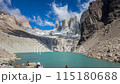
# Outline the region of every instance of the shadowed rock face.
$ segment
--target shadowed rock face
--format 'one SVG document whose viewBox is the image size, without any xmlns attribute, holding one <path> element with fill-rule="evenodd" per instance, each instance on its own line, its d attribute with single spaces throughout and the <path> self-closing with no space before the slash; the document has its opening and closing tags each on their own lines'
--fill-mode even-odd
<svg viewBox="0 0 120 84">
<path fill-rule="evenodd" d="M 86 18 L 89 16 L 89 11 L 87 10 L 88 11 L 84 11 L 82 15 L 80 21 L 80 25 L 85 19 Z"/>
<path fill-rule="evenodd" d="M 94 30 L 98 30 L 104 27 L 104 23 L 100 21 L 102 20 L 102 10 L 103 2 L 99 1 L 95 1 L 95 2 L 90 3 L 89 10 L 89 14 L 91 14 L 87 17 L 85 19 L 81 24 L 81 28 L 82 40 L 86 40 L 87 39 L 91 36 L 92 36 L 92 34 L 96 31 Z"/>
<path fill-rule="evenodd" d="M 89 8 L 88 7 L 89 12 L 89 16 L 87 16 L 83 22 L 81 24 L 81 33 L 82 35 L 81 34 L 82 38 L 81 41 L 84 41 L 91 37 L 96 31 L 102 28 L 104 28 L 104 26 L 119 18 L 120 16 L 120 0 L 97 0 L 92 2 L 91 1 Z M 82 14 L 85 14 L 83 15 L 87 14 L 87 12 Z"/>
<path fill-rule="evenodd" d="M 68 27 L 68 19 L 66 19 L 62 21 L 62 29 L 66 29 L 64 28 Z"/>
<path fill-rule="evenodd" d="M 109 4 L 110 2 L 109 6 L 109 10 L 108 19 L 108 23 L 110 23 L 116 19 L 120 18 L 120 0 L 109 0 Z"/>
<path fill-rule="evenodd" d="M 119 34 L 120 30 L 120 0 L 97 0 L 95 1 L 90 3 L 90 5 L 88 9 L 89 11 L 89 16 L 85 17 L 84 21 L 81 24 L 82 34 L 82 38 L 79 43 L 79 47 L 80 46 L 76 51 L 82 53 L 87 56 L 96 58 L 101 59 L 107 60 L 113 62 L 120 62 L 120 32 Z M 79 50 L 81 46 L 83 46 L 85 50 L 85 52 Z M 82 16 L 83 16 L 87 13 L 85 11 Z"/>
</svg>

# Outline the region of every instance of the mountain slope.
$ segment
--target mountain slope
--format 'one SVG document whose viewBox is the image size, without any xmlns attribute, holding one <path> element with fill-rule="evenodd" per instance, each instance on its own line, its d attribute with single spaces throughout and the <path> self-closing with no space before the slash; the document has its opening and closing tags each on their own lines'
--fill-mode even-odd
<svg viewBox="0 0 120 84">
<path fill-rule="evenodd" d="M 14 54 L 14 53 L 27 52 L 37 52 L 37 50 L 35 51 L 35 48 L 33 48 L 37 45 L 43 48 L 44 50 L 40 52 L 51 51 L 49 50 L 51 49 L 49 49 L 39 40 L 37 39 L 41 38 L 41 39 L 45 37 L 40 37 L 33 35 L 29 33 L 23 29 L 23 26 L 25 27 L 25 26 L 28 27 L 29 25 L 28 26 L 24 24 L 24 25 L 22 26 L 17 23 L 16 24 L 16 20 L 15 17 L 8 14 L 5 14 L 1 13 L 0 16 L 0 59 L 1 57 L 0 62 L 1 65 L 1 63 L 5 62 L 3 63 L 8 63 L 12 61 L 15 61 L 17 59 L 15 55 Z M 0 68 L 1 67 L 12 67 L 7 65 L 5 66 L 1 66 L 0 64 Z"/>
<path fill-rule="evenodd" d="M 120 0 L 97 0 L 95 1 L 90 3 L 89 10 L 89 14 L 91 14 L 87 17 L 85 19 L 81 24 L 82 34 L 81 38 L 82 38 L 79 42 L 78 46 L 82 46 L 84 47 L 86 52 L 81 52 L 84 54 L 90 57 L 94 57 L 96 58 L 103 59 L 116 62 L 120 62 L 120 52 L 119 54 L 120 47 L 119 42 L 120 36 L 119 32 L 120 32 Z M 75 51 L 78 52 L 79 52 L 80 47 Z"/>
</svg>

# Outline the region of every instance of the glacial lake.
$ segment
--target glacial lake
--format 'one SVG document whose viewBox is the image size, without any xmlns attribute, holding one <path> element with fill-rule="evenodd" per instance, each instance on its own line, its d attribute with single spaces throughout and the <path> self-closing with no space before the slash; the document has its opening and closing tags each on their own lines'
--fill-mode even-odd
<svg viewBox="0 0 120 84">
<path fill-rule="evenodd" d="M 38 53 L 16 53 L 17 57 L 22 59 L 20 60 L 18 60 L 14 63 L 17 64 L 22 65 L 24 63 L 26 64 L 27 61 L 31 62 L 35 62 L 35 63 L 39 62 L 44 66 L 46 67 L 44 68 L 65 68 L 66 65 L 68 65 L 68 68 L 120 68 L 120 63 L 116 63 L 110 62 L 104 60 L 93 58 L 88 57 L 78 53 L 64 52 L 45 52 L 40 54 Z"/>
</svg>

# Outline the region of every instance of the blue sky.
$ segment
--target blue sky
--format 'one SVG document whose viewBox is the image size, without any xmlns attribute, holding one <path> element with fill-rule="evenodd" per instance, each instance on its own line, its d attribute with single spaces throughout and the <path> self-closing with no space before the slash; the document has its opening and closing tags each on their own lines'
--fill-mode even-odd
<svg viewBox="0 0 120 84">
<path fill-rule="evenodd" d="M 68 18 L 68 19 L 72 16 L 76 15 L 78 17 L 78 21 L 79 20 L 83 11 L 87 10 L 88 6 L 89 6 L 89 2 L 94 1 L 96 0 L 0 0 L 0 8 L 1 8 L 5 11 L 11 14 L 12 15 L 13 15 L 18 19 L 25 19 L 29 20 L 30 24 L 32 27 L 36 27 L 43 30 L 49 30 L 54 29 L 55 20 L 59 20 L 61 25 L 61 21 L 66 18 Z"/>
</svg>

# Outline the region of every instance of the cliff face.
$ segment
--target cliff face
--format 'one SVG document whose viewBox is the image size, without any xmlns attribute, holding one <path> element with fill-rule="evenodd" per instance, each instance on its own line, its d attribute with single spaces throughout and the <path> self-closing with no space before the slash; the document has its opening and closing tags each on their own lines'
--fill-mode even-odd
<svg viewBox="0 0 120 84">
<path fill-rule="evenodd" d="M 92 36 L 92 35 L 95 31 L 100 29 L 104 27 L 104 23 L 102 21 L 103 18 L 101 17 L 106 15 L 103 15 L 102 6 L 103 8 L 104 4 L 101 0 L 96 0 L 98 1 L 91 2 L 88 11 L 89 9 L 89 14 L 91 14 L 87 17 L 85 19 L 81 24 L 81 30 L 82 28 L 81 32 L 82 36 L 82 40 L 84 41 L 90 37 Z"/>
<path fill-rule="evenodd" d="M 84 46 L 85 52 L 80 52 L 83 53 L 87 56 L 96 58 L 108 60 L 109 61 L 120 62 L 120 40 L 120 33 L 119 35 L 120 29 L 120 0 L 97 0 L 95 1 L 90 3 L 90 5 L 88 9 L 89 13 L 89 17 L 88 15 L 81 24 L 81 30 L 82 28 L 81 34 L 82 32 L 82 38 L 79 43 L 81 48 L 81 45 L 83 48 Z M 80 48 L 78 48 L 76 52 L 78 52 L 78 51 Z M 83 14 L 84 16 L 84 13 Z"/>
<path fill-rule="evenodd" d="M 120 0 L 109 0 L 109 12 L 108 16 L 107 20 L 108 18 L 108 23 L 110 23 L 116 19 L 120 18 Z"/>
<path fill-rule="evenodd" d="M 68 35 L 72 36 L 73 35 L 80 35 L 80 28 L 77 16 L 73 16 L 75 17 L 71 17 L 69 21 L 66 17 L 66 19 L 62 21 L 62 26 L 58 25 L 59 21 L 58 23 L 58 19 L 55 24 L 55 29 L 54 33 L 57 33 L 55 32 L 62 34 L 70 36 Z M 55 30 L 60 30 L 58 31 Z M 58 26 L 59 26 L 59 27 L 58 28 Z"/>
<path fill-rule="evenodd" d="M 0 19 L 4 20 L 8 20 L 12 22 L 12 23 L 16 23 L 15 24 L 25 28 L 32 28 L 29 23 L 30 22 L 25 19 L 23 20 L 19 20 L 15 18 L 15 17 L 8 14 L 3 13 L 5 12 L 0 12 Z"/>
<path fill-rule="evenodd" d="M 68 27 L 68 19 L 66 19 L 62 21 L 62 30 L 63 30 Z"/>
<path fill-rule="evenodd" d="M 80 25 L 85 19 L 86 18 L 89 16 L 89 11 L 87 10 L 88 11 L 84 11 L 80 19 Z"/>
<path fill-rule="evenodd" d="M 104 26 L 119 18 L 120 18 L 120 0 L 98 0 L 91 2 L 89 7 L 88 10 L 90 15 L 87 17 L 85 19 L 81 24 L 81 29 L 82 29 L 81 31 L 82 37 L 81 41 L 84 41 L 91 37 L 96 31 L 97 30 L 102 29 L 100 28 L 104 28 Z M 88 13 L 83 13 L 83 15 L 87 14 Z"/>
<path fill-rule="evenodd" d="M 58 20 L 56 20 L 55 24 L 55 28 L 56 30 L 59 26 L 59 24 Z"/>
</svg>

